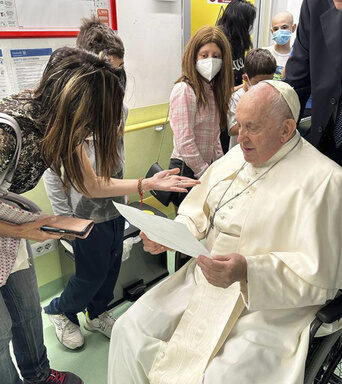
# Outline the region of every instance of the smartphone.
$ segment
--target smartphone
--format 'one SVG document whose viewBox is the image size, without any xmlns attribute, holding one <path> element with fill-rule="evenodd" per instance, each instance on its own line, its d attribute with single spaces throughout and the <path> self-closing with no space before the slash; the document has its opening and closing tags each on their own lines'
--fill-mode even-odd
<svg viewBox="0 0 342 384">
<path fill-rule="evenodd" d="M 70 218 L 66 217 L 68 218 L 63 218 L 64 222 L 69 219 L 71 219 L 71 221 L 82 221 L 82 224 L 81 229 L 64 228 L 54 227 L 44 225 L 40 227 L 41 230 L 46 232 L 62 234 L 66 234 L 74 236 L 81 238 L 86 238 L 90 232 L 94 225 L 94 222 L 89 220 L 79 219 Z M 84 221 L 86 225 L 87 224 L 88 225 L 84 226 Z"/>
<path fill-rule="evenodd" d="M 59 228 L 46 226 L 42 226 L 41 228 L 40 226 L 40 230 L 48 232 L 57 233 L 66 234 L 64 233 L 69 233 L 69 231 Z"/>
</svg>

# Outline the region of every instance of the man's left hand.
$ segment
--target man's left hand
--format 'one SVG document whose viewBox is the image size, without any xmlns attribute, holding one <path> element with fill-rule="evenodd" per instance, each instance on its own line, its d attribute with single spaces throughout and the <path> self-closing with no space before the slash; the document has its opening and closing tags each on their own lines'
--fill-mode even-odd
<svg viewBox="0 0 342 384">
<path fill-rule="evenodd" d="M 139 235 L 143 241 L 144 246 L 143 249 L 148 252 L 155 255 L 162 253 L 168 250 L 168 248 L 162 245 L 152 241 L 142 232 L 141 231 Z"/>
<path fill-rule="evenodd" d="M 215 286 L 225 288 L 229 287 L 232 284 L 237 281 L 242 281 L 247 279 L 247 262 L 245 257 L 240 254 L 234 253 L 226 255 L 219 255 L 215 256 L 211 259 L 204 256 L 198 256 L 197 262 L 208 282 Z"/>
</svg>

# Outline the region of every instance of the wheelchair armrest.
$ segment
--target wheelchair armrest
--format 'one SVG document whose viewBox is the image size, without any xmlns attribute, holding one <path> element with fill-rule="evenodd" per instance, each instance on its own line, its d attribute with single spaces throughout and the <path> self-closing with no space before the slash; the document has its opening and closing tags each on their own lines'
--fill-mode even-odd
<svg viewBox="0 0 342 384">
<path fill-rule="evenodd" d="M 316 317 L 324 323 L 328 323 L 329 324 L 335 321 L 340 319 L 342 316 L 342 294 L 331 301 L 323 307 L 317 312 Z"/>
</svg>

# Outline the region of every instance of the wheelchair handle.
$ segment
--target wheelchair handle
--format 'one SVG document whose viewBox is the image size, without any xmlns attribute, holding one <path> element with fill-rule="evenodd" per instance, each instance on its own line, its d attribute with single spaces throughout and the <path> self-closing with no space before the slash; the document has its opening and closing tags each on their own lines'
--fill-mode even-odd
<svg viewBox="0 0 342 384">
<path fill-rule="evenodd" d="M 342 293 L 341 295 L 331 301 L 323 307 L 317 312 L 316 317 L 317 318 L 323 322 L 329 324 L 335 321 L 340 319 L 342 316 Z"/>
</svg>

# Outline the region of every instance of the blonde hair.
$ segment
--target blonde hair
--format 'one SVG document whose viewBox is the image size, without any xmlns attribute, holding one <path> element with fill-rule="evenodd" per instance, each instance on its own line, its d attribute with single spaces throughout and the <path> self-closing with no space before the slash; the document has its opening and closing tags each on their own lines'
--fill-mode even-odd
<svg viewBox="0 0 342 384">
<path fill-rule="evenodd" d="M 229 107 L 229 103 L 233 90 L 234 82 L 232 56 L 229 42 L 224 34 L 219 27 L 206 26 L 198 30 L 188 43 L 183 54 L 182 67 L 182 77 L 175 83 L 184 81 L 192 87 L 195 93 L 198 107 L 204 107 L 207 103 L 207 98 L 205 92 L 202 78 L 196 69 L 197 56 L 201 47 L 209 43 L 215 43 L 220 49 L 222 53 L 222 68 L 212 81 L 214 94 L 216 103 L 220 117 L 220 126 L 223 131 L 227 126 L 227 115 Z"/>
<path fill-rule="evenodd" d="M 34 101 L 38 106 L 40 112 L 37 122 L 45 127 L 45 134 L 42 147 L 42 156 L 47 165 L 53 168 L 61 177 L 61 167 L 63 166 L 66 178 L 74 186 L 83 193 L 87 193 L 82 172 L 82 161 L 77 152 L 77 147 L 81 145 L 87 137 L 93 135 L 95 151 L 97 173 L 108 181 L 121 158 L 118 149 L 118 143 L 123 134 L 121 121 L 124 90 L 122 85 L 124 74 L 122 70 L 113 68 L 106 60 L 100 59 L 97 55 L 75 48 L 62 48 L 54 52 L 45 70 L 39 85 L 34 94 Z"/>
</svg>

